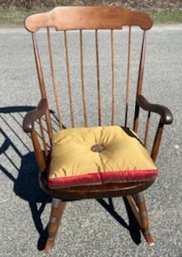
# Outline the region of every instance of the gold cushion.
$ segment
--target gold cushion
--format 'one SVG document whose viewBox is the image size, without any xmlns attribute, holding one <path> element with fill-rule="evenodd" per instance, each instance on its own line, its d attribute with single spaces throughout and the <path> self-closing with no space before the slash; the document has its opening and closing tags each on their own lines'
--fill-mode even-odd
<svg viewBox="0 0 182 257">
<path fill-rule="evenodd" d="M 48 179 L 48 184 L 50 188 L 68 187 L 82 185 L 122 182 L 133 181 L 144 181 L 154 179 L 157 175 L 157 169 L 151 158 L 133 131 L 127 128 L 122 128 L 118 126 L 107 126 L 103 127 L 82 128 L 73 128 L 65 129 L 54 134 L 53 139 L 53 144 L 51 160 Z"/>
</svg>

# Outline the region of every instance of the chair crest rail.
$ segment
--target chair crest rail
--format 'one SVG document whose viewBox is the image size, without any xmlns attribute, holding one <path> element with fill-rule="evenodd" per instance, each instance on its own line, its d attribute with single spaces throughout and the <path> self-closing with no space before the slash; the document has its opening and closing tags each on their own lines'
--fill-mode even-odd
<svg viewBox="0 0 182 257">
<path fill-rule="evenodd" d="M 152 21 L 148 15 L 144 13 L 136 12 L 132 12 L 128 10 L 124 9 L 120 7 L 102 7 L 98 6 L 96 7 L 56 7 L 51 11 L 44 13 L 35 14 L 28 17 L 25 21 L 25 27 L 28 31 L 33 32 L 37 31 L 43 27 L 55 27 L 57 31 L 62 30 L 85 29 L 121 29 L 125 25 L 130 25 L 139 26 L 141 29 L 146 30 L 150 29 L 152 26 Z"/>
</svg>

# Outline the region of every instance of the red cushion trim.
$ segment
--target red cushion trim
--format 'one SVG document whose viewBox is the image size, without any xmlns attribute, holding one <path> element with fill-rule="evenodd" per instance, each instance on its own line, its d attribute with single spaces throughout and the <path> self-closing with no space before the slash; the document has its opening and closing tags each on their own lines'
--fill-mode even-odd
<svg viewBox="0 0 182 257">
<path fill-rule="evenodd" d="M 102 181 L 100 173 L 97 172 L 97 173 L 86 174 L 82 175 L 73 176 L 61 178 L 49 178 L 48 181 L 48 186 L 51 188 L 65 188 L 74 186 L 89 185 L 98 184 L 102 184 Z"/>
<path fill-rule="evenodd" d="M 102 172 L 101 175 L 103 183 L 104 183 L 129 182 L 146 181 L 151 180 L 156 178 L 158 174 L 158 171 L 156 170 L 137 170 L 130 171 L 132 170 L 128 170 L 124 171 L 120 171 Z"/>
<path fill-rule="evenodd" d="M 157 170 L 137 170 L 130 171 L 132 170 L 128 170 L 126 171 L 120 171 L 102 172 L 73 176 L 61 178 L 49 178 L 48 181 L 48 186 L 51 188 L 64 188 L 76 186 L 87 185 L 99 184 L 106 183 L 129 182 L 146 181 L 151 180 L 156 178 L 158 174 Z"/>
</svg>

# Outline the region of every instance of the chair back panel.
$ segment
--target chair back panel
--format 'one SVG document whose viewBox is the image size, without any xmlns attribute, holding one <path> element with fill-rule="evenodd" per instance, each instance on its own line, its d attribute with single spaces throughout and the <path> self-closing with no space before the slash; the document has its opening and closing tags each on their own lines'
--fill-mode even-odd
<svg viewBox="0 0 182 257">
<path fill-rule="evenodd" d="M 57 116 L 60 129 L 63 129 L 63 124 L 67 127 L 84 126 L 88 126 L 116 124 L 128 126 L 129 106 L 132 97 L 132 108 L 135 112 L 132 110 L 132 121 L 134 119 L 134 127 L 136 131 L 138 125 L 137 108 L 135 101 L 136 95 L 141 93 L 142 88 L 146 40 L 145 38 L 146 32 L 144 32 L 152 26 L 152 22 L 148 15 L 129 11 L 118 7 L 58 7 L 47 13 L 32 15 L 26 19 L 25 25 L 28 30 L 32 32 L 33 45 L 38 76 L 39 83 L 42 97 L 47 98 L 48 102 L 50 106 L 55 105 L 57 112 Z M 41 33 L 35 33 L 41 28 L 47 28 Z M 132 27 L 132 25 L 139 26 L 139 31 Z M 55 27 L 57 32 L 53 31 L 50 27 Z M 70 119 L 68 122 L 68 117 L 66 113 L 70 113 Z M 97 116 L 97 122 L 93 119 Z M 50 92 L 53 87 L 53 94 Z M 123 102 L 125 107 L 121 107 Z M 122 113 L 118 113 L 118 108 Z M 51 80 L 52 86 L 49 86 Z M 82 121 L 76 121 L 81 118 Z"/>
<path fill-rule="evenodd" d="M 25 22 L 25 27 L 31 32 L 35 32 L 44 27 L 54 27 L 58 30 L 67 30 L 88 29 L 120 29 L 124 25 L 133 25 L 141 27 L 144 30 L 150 29 L 152 25 L 152 21 L 148 15 L 144 13 L 134 12 L 130 12 L 129 10 L 118 7 L 100 7 L 57 7 L 47 13 L 37 14 L 28 17 Z"/>
</svg>

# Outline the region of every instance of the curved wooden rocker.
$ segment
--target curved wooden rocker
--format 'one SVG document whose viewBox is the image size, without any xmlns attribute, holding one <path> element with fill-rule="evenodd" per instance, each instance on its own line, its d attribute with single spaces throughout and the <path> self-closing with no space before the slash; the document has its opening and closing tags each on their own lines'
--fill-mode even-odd
<svg viewBox="0 0 182 257">
<path fill-rule="evenodd" d="M 32 15 L 25 20 L 25 27 L 32 35 L 34 53 L 41 95 L 41 99 L 36 109 L 26 115 L 23 125 L 24 132 L 31 134 L 33 144 L 37 161 L 40 169 L 40 184 L 43 190 L 44 190 L 53 197 L 51 213 L 48 228 L 48 238 L 45 247 L 45 251 L 50 251 L 53 247 L 58 228 L 65 205 L 65 201 L 94 198 L 99 199 L 106 197 L 112 197 L 125 196 L 132 210 L 148 244 L 151 246 L 154 242 L 149 230 L 149 224 L 146 206 L 143 191 L 152 185 L 157 175 L 157 170 L 154 165 L 158 152 L 164 125 L 172 123 L 172 115 L 169 109 L 163 106 L 149 103 L 142 94 L 142 90 L 146 44 L 146 31 L 152 27 L 152 21 L 147 14 L 129 11 L 119 7 L 56 7 L 50 12 Z M 127 33 L 128 34 L 126 42 L 127 47 L 126 60 L 121 62 L 126 65 L 126 75 L 125 114 L 124 124 L 121 130 L 123 136 L 127 141 L 126 146 L 131 140 L 143 152 L 147 153 L 145 149 L 147 145 L 150 125 L 150 119 L 151 113 L 159 114 L 159 121 L 154 138 L 152 142 L 151 154 L 146 157 L 152 167 L 151 169 L 143 167 L 137 169 L 131 166 L 127 171 L 120 167 L 124 166 L 126 161 L 118 159 L 118 170 L 99 167 L 97 171 L 88 174 L 78 170 L 75 176 L 76 169 L 72 163 L 74 158 L 69 159 L 72 166 L 65 169 L 61 166 L 65 163 L 64 155 L 67 150 L 71 157 L 72 149 L 68 148 L 70 145 L 69 136 L 72 141 L 80 139 L 84 135 L 81 133 L 90 133 L 89 140 L 95 132 L 97 137 L 101 127 L 103 131 L 109 131 L 108 138 L 115 132 L 118 137 L 119 126 L 115 126 L 117 124 L 115 116 L 116 110 L 116 62 L 115 37 L 115 30 L 122 31 L 125 26 L 128 28 Z M 95 34 L 95 50 L 96 82 L 97 93 L 96 96 L 97 101 L 98 123 L 96 128 L 89 129 L 87 101 L 86 93 L 84 48 L 85 42 L 83 38 L 85 30 L 92 30 Z M 100 77 L 101 63 L 99 52 L 100 50 L 100 30 L 106 30 L 110 33 L 111 59 L 111 108 L 111 126 L 106 128 L 102 124 L 102 95 L 101 91 L 102 85 Z M 60 98 L 66 96 L 60 96 L 59 91 L 59 84 L 56 73 L 56 67 L 55 59 L 59 59 L 57 55 L 53 51 L 55 46 L 51 32 L 52 27 L 56 29 L 57 33 L 61 33 L 65 52 L 66 77 L 68 89 L 68 99 L 70 111 L 70 117 L 71 129 L 65 129 L 63 123 L 66 127 L 70 127 L 64 120 L 62 111 Z M 68 31 L 74 30 L 77 40 L 79 40 L 79 48 L 78 55 L 80 56 L 81 100 L 84 130 L 76 128 L 75 122 L 73 85 L 72 74 L 70 70 L 71 65 L 69 47 L 69 36 Z M 133 26 L 138 27 L 142 34 L 140 48 L 140 54 L 138 72 L 138 81 L 134 97 L 134 114 L 133 131 L 128 128 L 129 105 L 130 101 L 132 46 L 133 43 L 132 38 Z M 51 101 L 48 96 L 48 88 L 45 82 L 44 60 L 43 59 L 47 53 L 50 70 L 50 82 L 52 80 L 54 100 L 56 107 L 57 116 L 56 121 L 60 125 L 55 139 L 54 127 L 49 108 Z M 138 139 L 136 134 L 139 126 L 139 111 L 142 109 L 148 113 L 143 143 Z M 102 162 L 107 150 L 107 146 L 97 144 L 96 146 L 90 145 L 90 152 L 87 151 L 89 156 L 100 156 Z M 47 37 L 47 52 L 41 52 L 36 35 L 41 28 L 46 29 Z M 53 173 L 62 170 L 61 176 Z M 54 164 L 59 166 L 57 171 L 54 170 Z M 107 163 L 115 165 L 110 158 Z M 61 162 L 52 164 L 56 158 Z M 55 150 L 57 146 L 61 152 L 59 156 L 59 150 Z M 64 136 L 67 144 L 62 141 Z M 141 165 L 146 165 L 143 160 Z M 139 151 L 137 149 L 136 160 Z M 72 175 L 70 173 L 73 168 Z M 45 129 L 44 122 L 47 128 Z"/>
</svg>

